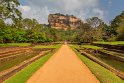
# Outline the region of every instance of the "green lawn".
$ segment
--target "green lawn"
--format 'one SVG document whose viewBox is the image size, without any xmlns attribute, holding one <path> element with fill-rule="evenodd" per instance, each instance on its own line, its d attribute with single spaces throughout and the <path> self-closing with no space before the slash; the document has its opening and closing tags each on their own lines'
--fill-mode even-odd
<svg viewBox="0 0 124 83">
<path fill-rule="evenodd" d="M 32 44 L 30 43 L 8 43 L 4 44 L 0 44 L 0 47 L 4 47 L 11 46 L 28 46 Z"/>
<path fill-rule="evenodd" d="M 58 45 L 37 45 L 32 48 L 37 48 L 35 49 L 40 48 L 57 48 L 61 46 L 61 44 L 56 44 Z"/>
<path fill-rule="evenodd" d="M 116 41 L 114 42 L 94 42 L 92 43 L 104 44 L 117 45 L 124 45 L 124 41 Z"/>
<path fill-rule="evenodd" d="M 31 75 L 35 72 L 47 61 L 54 53 L 50 53 L 45 56 L 34 62 L 19 72 L 18 73 L 7 80 L 6 79 L 5 83 L 26 83 L 26 81 L 31 77 L 29 76 L 33 76 Z M 59 49 L 61 45 L 58 45 L 56 48 L 57 51 Z"/>
<path fill-rule="evenodd" d="M 81 47 L 94 49 L 102 49 L 104 48 L 96 46 L 90 45 L 81 45 Z"/>
<path fill-rule="evenodd" d="M 87 66 L 91 71 L 97 78 L 99 80 L 100 80 L 101 83 L 124 83 L 124 80 L 121 79 L 117 76 L 108 70 L 96 63 L 82 55 L 73 48 L 79 47 L 76 45 L 70 45 L 70 46 L 75 52 L 82 61 L 82 62 L 86 64 Z"/>
<path fill-rule="evenodd" d="M 117 61 L 108 57 L 107 55 L 103 55 L 98 54 L 94 55 L 94 56 L 107 64 L 115 68 L 116 69 L 120 70 L 124 72 L 124 68 L 122 67 L 124 67 L 124 63 L 119 61 Z M 113 54 L 113 56 L 124 56 L 124 54 L 111 51 L 103 50 L 102 51 L 106 53 Z M 91 45 L 82 45 L 81 47 L 94 49 L 98 49 L 99 50 L 103 48 L 101 47 Z"/>
<path fill-rule="evenodd" d="M 109 56 L 98 54 L 94 56 L 99 59 L 101 61 L 102 61 L 107 64 L 111 66 L 116 69 L 121 71 L 124 72 L 124 63 L 113 59 L 109 58 Z"/>
<path fill-rule="evenodd" d="M 25 53 L 18 55 L 16 55 L 18 56 L 14 58 L 10 58 L 9 60 L 2 62 L 0 60 L 0 72 L 7 69 L 19 64 L 20 63 L 33 57 L 37 55 L 38 54 L 31 52 L 33 53 Z"/>
</svg>

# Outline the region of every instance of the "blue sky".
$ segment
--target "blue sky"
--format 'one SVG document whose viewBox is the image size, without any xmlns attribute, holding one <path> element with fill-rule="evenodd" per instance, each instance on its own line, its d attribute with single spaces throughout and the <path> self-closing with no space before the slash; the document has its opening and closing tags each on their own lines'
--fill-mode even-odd
<svg viewBox="0 0 124 83">
<path fill-rule="evenodd" d="M 22 12 L 24 18 L 33 18 L 37 19 L 40 23 L 47 23 L 47 18 L 50 13 L 56 13 L 71 14 L 75 15 L 77 17 L 82 19 L 83 20 L 84 20 L 93 16 L 97 16 L 102 19 L 106 22 L 108 23 L 109 22 L 113 19 L 114 19 L 116 15 L 119 15 L 123 10 L 124 12 L 124 0 L 20 0 L 21 6 L 20 4 L 20 9 Z"/>
<path fill-rule="evenodd" d="M 109 21 L 111 21 L 114 17 L 115 19 L 115 16 L 119 15 L 123 10 L 124 12 L 124 0 L 110 0 L 110 2 L 107 1 L 109 0 L 100 0 L 100 3 L 102 7 L 103 8 L 108 11 L 108 13 L 106 17 L 106 20 Z M 109 2 L 109 6 L 107 5 Z"/>
</svg>

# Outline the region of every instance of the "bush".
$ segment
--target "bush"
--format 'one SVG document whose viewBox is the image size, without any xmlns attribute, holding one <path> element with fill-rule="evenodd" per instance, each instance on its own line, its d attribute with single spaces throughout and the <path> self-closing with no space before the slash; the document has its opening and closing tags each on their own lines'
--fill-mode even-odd
<svg viewBox="0 0 124 83">
<path fill-rule="evenodd" d="M 120 26 L 122 27 L 118 27 L 117 32 L 118 33 L 117 38 L 118 41 L 124 41 L 124 26 Z"/>
</svg>

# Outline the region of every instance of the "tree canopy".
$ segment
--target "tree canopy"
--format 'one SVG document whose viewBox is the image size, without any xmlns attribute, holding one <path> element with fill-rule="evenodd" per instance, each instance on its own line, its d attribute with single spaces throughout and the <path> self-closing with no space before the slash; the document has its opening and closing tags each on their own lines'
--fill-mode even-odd
<svg viewBox="0 0 124 83">
<path fill-rule="evenodd" d="M 21 13 L 18 9 L 18 7 L 20 4 L 18 0 L 0 0 L 0 43 L 4 43 L 19 42 L 30 42 L 34 43 L 49 42 L 63 41 L 78 42 L 85 42 L 102 41 L 114 41 L 118 40 L 120 41 L 124 40 L 124 11 L 119 15 L 117 16 L 112 20 L 110 25 L 107 25 L 103 20 L 98 18 L 99 17 L 92 17 L 87 19 L 85 23 L 82 23 L 80 27 L 72 30 L 69 27 L 66 31 L 62 29 L 54 29 L 47 25 L 41 24 L 35 19 L 26 18 L 22 18 L 22 14 Z M 5 23 L 5 20 L 7 20 L 9 19 L 14 22 L 10 24 Z"/>
</svg>

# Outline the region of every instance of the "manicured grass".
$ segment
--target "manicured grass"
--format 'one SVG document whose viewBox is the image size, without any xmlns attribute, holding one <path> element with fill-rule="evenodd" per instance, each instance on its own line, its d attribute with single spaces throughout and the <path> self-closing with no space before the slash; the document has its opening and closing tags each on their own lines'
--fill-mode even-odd
<svg viewBox="0 0 124 83">
<path fill-rule="evenodd" d="M 22 70 L 23 71 L 18 72 L 18 73 L 7 80 L 6 79 L 5 83 L 26 83 L 26 82 L 32 75 L 35 71 L 37 71 L 48 59 L 55 53 L 49 53 L 49 54 L 45 56 L 34 62 Z M 61 45 L 60 45 L 55 49 L 58 50 Z"/>
<path fill-rule="evenodd" d="M 40 48 L 57 48 L 61 46 L 61 44 L 56 44 L 58 45 L 37 45 L 32 48 L 37 48 L 35 49 Z"/>
<path fill-rule="evenodd" d="M 124 72 L 124 63 L 113 59 L 109 58 L 109 56 L 98 54 L 96 54 L 95 57 L 109 65 L 116 69 L 120 70 L 120 71 Z"/>
<path fill-rule="evenodd" d="M 4 44 L 0 44 L 0 47 L 4 47 L 11 46 L 28 46 L 32 44 L 30 43 L 8 43 Z"/>
<path fill-rule="evenodd" d="M 7 61 L 1 62 L 0 60 L 0 72 L 7 69 L 19 64 L 20 63 L 33 57 L 37 55 L 38 54 L 31 52 L 33 53 L 25 53 L 18 55 L 16 56 L 18 57 L 8 59 Z"/>
<path fill-rule="evenodd" d="M 124 41 L 116 41 L 114 42 L 94 42 L 92 43 L 104 44 L 117 45 L 124 45 Z"/>
<path fill-rule="evenodd" d="M 109 58 L 109 56 L 105 55 L 98 54 L 94 55 L 94 56 L 107 64 L 115 68 L 116 69 L 117 69 L 124 72 L 124 68 L 122 67 L 124 67 L 124 63 L 119 61 L 117 61 L 113 59 Z M 124 56 L 122 53 L 112 52 L 114 51 L 101 50 L 106 53 L 113 54 L 115 56 Z M 90 45 L 83 45 L 81 46 L 85 48 L 98 49 L 98 50 L 101 49 L 103 48 L 101 47 Z"/>
<path fill-rule="evenodd" d="M 82 62 L 86 64 L 87 66 L 91 71 L 97 78 L 101 83 L 124 83 L 124 80 L 123 80 L 108 70 L 96 63 L 82 55 L 73 48 L 79 47 L 76 45 L 70 45 L 70 46 L 75 52 L 82 61 Z"/>
<path fill-rule="evenodd" d="M 94 49 L 102 49 L 102 47 L 95 46 L 91 45 L 81 45 L 81 47 Z"/>
</svg>

